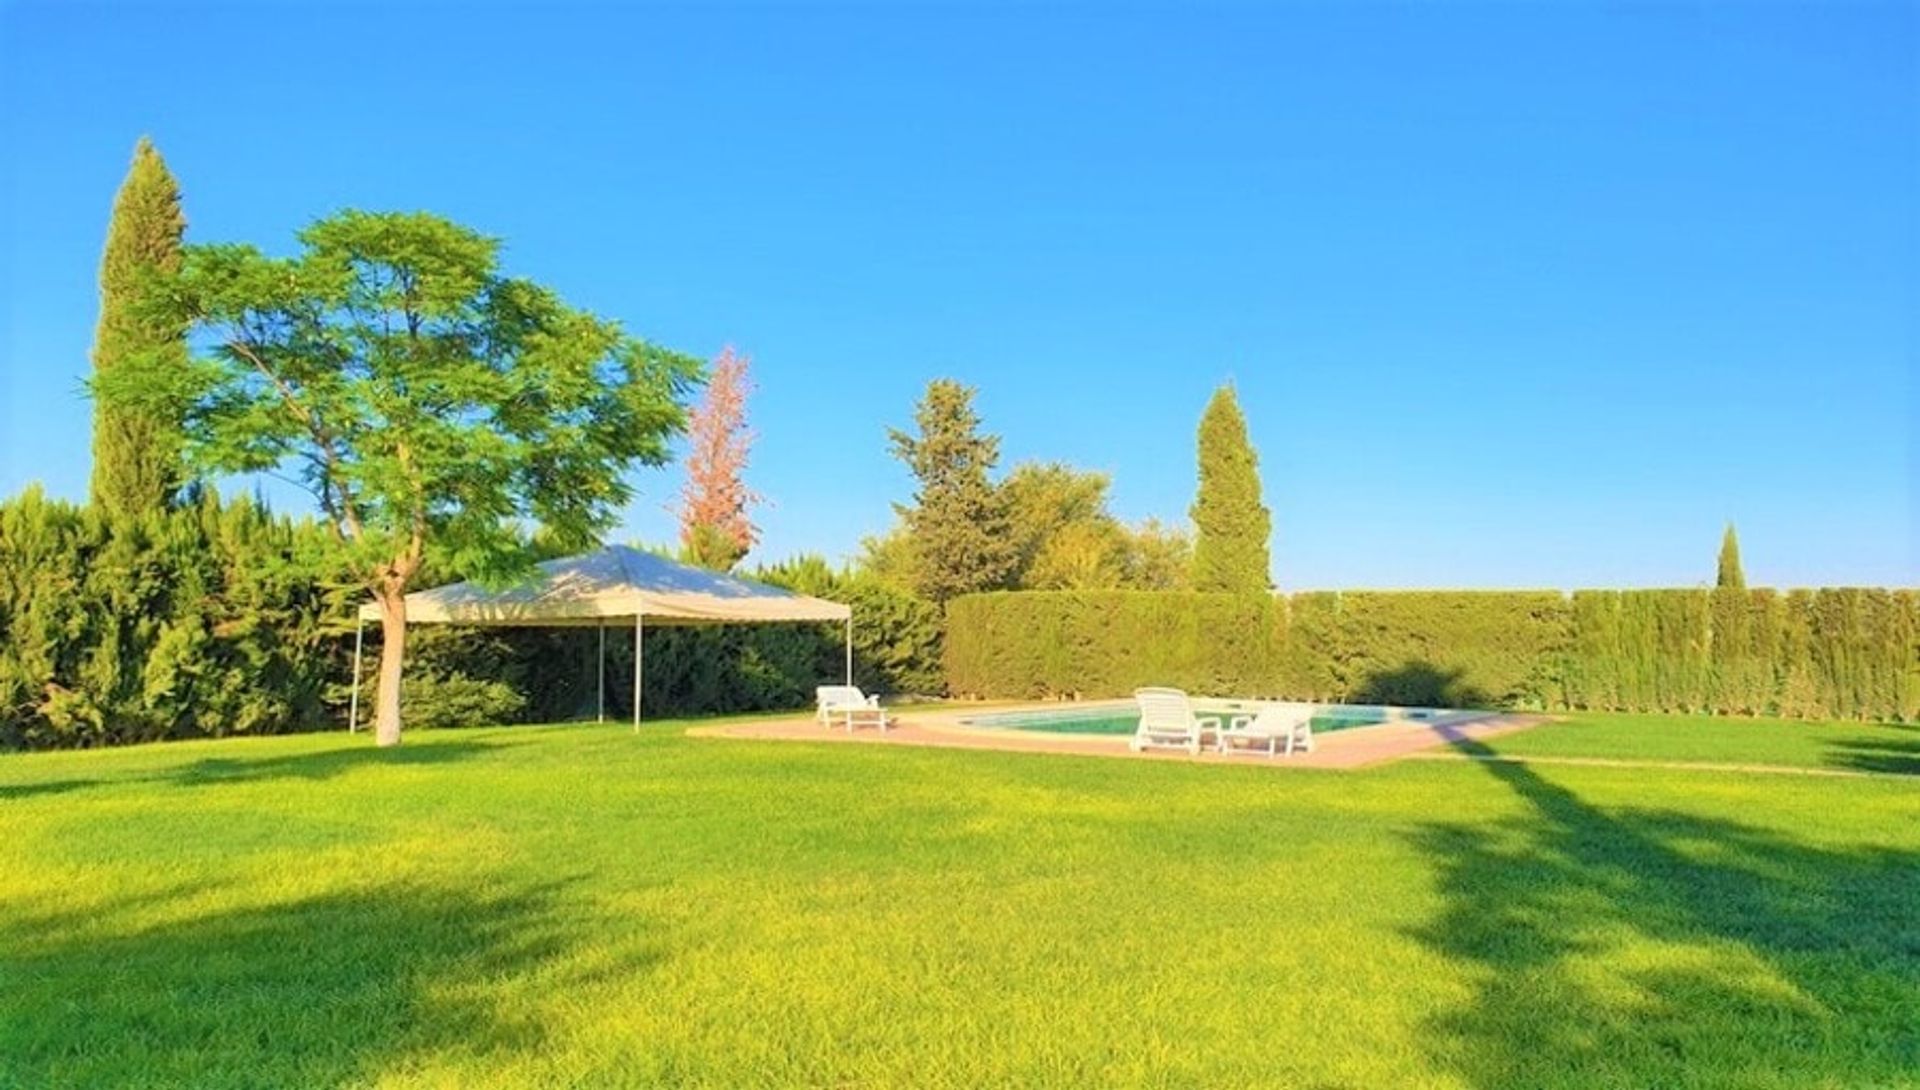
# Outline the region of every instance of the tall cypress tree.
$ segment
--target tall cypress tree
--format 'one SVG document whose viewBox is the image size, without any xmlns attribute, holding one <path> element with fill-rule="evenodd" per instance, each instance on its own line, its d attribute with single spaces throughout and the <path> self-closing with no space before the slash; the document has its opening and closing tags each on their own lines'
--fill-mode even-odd
<svg viewBox="0 0 1920 1090">
<path fill-rule="evenodd" d="M 1724 533 L 1719 555 L 1716 585 L 1720 590 L 1744 590 L 1746 586 L 1741 562 L 1737 535 L 1733 524 L 1729 523 Z"/>
<path fill-rule="evenodd" d="M 139 357 L 176 360 L 183 368 L 187 358 L 183 327 L 176 321 L 154 317 L 137 300 L 146 277 L 179 270 L 184 223 L 178 184 L 150 140 L 143 136 L 135 147 L 132 164 L 116 196 L 100 271 L 101 302 L 92 359 L 96 376 Z M 182 481 L 180 421 L 156 410 L 115 404 L 95 398 L 91 499 L 113 514 L 135 514 L 167 506 Z"/>
<path fill-rule="evenodd" d="M 998 458 L 998 437 L 979 433 L 979 417 L 972 408 L 973 389 L 943 378 L 932 382 L 916 411 L 917 436 L 894 430 L 889 433 L 894 453 L 909 467 L 919 483 L 913 507 L 897 507 L 909 535 L 914 560 L 912 576 L 916 592 L 938 604 L 960 594 L 1005 588 L 1018 563 L 1017 544 L 1012 533 L 1005 495 L 988 477 Z"/>
<path fill-rule="evenodd" d="M 1198 591 L 1265 593 L 1271 588 L 1269 542 L 1272 518 L 1262 502 L 1256 455 L 1248 439 L 1246 423 L 1231 384 L 1219 388 L 1204 412 L 1198 435 L 1199 489 L 1191 514 L 1196 530 L 1193 558 L 1193 586 Z"/>
</svg>

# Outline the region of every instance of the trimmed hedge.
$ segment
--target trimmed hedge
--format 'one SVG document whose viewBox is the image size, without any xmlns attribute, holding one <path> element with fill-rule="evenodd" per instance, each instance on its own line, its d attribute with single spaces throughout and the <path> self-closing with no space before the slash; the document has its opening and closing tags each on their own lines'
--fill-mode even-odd
<svg viewBox="0 0 1920 1090">
<path fill-rule="evenodd" d="M 1721 713 L 1920 722 L 1920 592 L 1837 588 L 1794 592 L 1679 590 L 1547 592 L 1319 592 L 1276 598 L 1145 591 L 1011 592 L 966 596 L 949 604 L 945 664 L 951 693 L 992 698 L 1112 697 L 1146 684 L 1170 684 L 1197 691 L 1363 703 Z"/>
</svg>

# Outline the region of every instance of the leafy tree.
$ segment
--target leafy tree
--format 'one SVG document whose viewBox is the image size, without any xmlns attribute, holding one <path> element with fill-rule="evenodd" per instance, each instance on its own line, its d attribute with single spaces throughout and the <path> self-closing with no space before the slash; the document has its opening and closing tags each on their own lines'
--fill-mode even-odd
<svg viewBox="0 0 1920 1090">
<path fill-rule="evenodd" d="M 884 534 L 862 537 L 861 550 L 852 566 L 857 573 L 876 582 L 902 591 L 911 592 L 918 586 L 917 565 L 912 538 L 904 526 L 896 524 Z"/>
<path fill-rule="evenodd" d="M 1125 577 L 1126 537 L 1118 523 L 1110 519 L 1080 519 L 1063 525 L 1046 539 L 1021 580 L 1023 589 L 1049 590 L 1097 590 L 1120 587 Z"/>
<path fill-rule="evenodd" d="M 998 458 L 998 438 L 979 433 L 980 421 L 971 404 L 975 390 L 944 378 L 932 382 L 916 411 L 917 435 L 890 429 L 892 451 L 909 467 L 919 483 L 912 507 L 895 506 L 913 543 L 915 590 L 938 605 L 960 594 L 1005 587 L 1013 575 L 1017 561 L 1005 499 L 988 477 Z"/>
<path fill-rule="evenodd" d="M 1191 586 L 1193 546 L 1191 538 L 1179 529 L 1163 526 L 1158 520 L 1149 518 L 1125 534 L 1121 586 L 1146 590 L 1185 590 Z"/>
<path fill-rule="evenodd" d="M 1048 584 L 1034 578 L 1034 567 L 1055 537 L 1070 527 L 1081 527 L 1074 532 L 1080 550 L 1097 538 L 1111 538 L 1118 525 L 1106 509 L 1109 478 L 1105 473 L 1082 471 L 1060 462 L 1042 463 L 1028 462 L 1016 466 L 1000 486 L 1005 499 L 1018 560 L 1015 586 L 1034 589 Z M 1099 524 L 1097 529 L 1084 524 Z"/>
<path fill-rule="evenodd" d="M 407 592 L 426 563 L 445 575 L 502 584 L 526 572 L 534 560 L 526 524 L 544 527 L 555 545 L 588 547 L 633 493 L 623 474 L 632 464 L 664 464 L 670 438 L 684 426 L 682 398 L 699 375 L 698 361 L 647 346 L 610 322 L 568 307 L 544 287 L 497 272 L 498 242 L 433 215 L 345 212 L 315 223 L 300 234 L 301 254 L 277 260 L 244 245 L 188 246 L 179 275 L 166 280 L 153 309 L 193 324 L 208 349 L 183 369 L 117 367 L 99 389 L 110 402 L 139 405 L 166 399 L 185 407 L 190 464 L 212 472 L 291 472 L 315 497 L 342 552 L 343 564 L 377 599 L 383 620 L 375 722 L 380 745 L 399 743 Z"/>
<path fill-rule="evenodd" d="M 132 163 L 115 199 L 100 271 L 100 308 L 92 355 L 93 370 L 100 375 L 140 357 L 151 357 L 150 366 L 185 368 L 187 351 L 182 325 L 174 316 L 154 313 L 141 305 L 139 296 L 148 277 L 173 273 L 179 268 L 185 224 L 178 184 L 150 140 L 143 136 L 136 145 Z M 101 399 L 94 408 L 91 499 L 115 515 L 136 515 L 168 506 L 181 482 L 181 422 L 165 403 L 113 405 Z"/>
<path fill-rule="evenodd" d="M 679 509 L 682 554 L 689 562 L 717 571 L 729 571 L 749 552 L 758 537 L 749 515 L 749 507 L 759 498 L 747 488 L 742 478 L 753 436 L 745 424 L 745 403 L 752 387 L 747 375 L 749 358 L 726 346 L 713 363 L 703 398 L 689 415 L 687 477 Z"/>
<path fill-rule="evenodd" d="M 1741 560 L 1736 530 L 1730 522 L 1724 533 L 1718 561 L 1716 586 L 1721 589 L 1736 590 L 1745 590 L 1746 586 Z"/>
<path fill-rule="evenodd" d="M 1265 593 L 1271 588 L 1269 545 L 1271 521 L 1268 509 L 1262 503 L 1257 461 L 1233 387 L 1229 384 L 1216 391 L 1203 416 L 1198 435 L 1199 489 L 1191 513 L 1197 533 L 1194 549 L 1193 587 L 1199 591 Z"/>
</svg>

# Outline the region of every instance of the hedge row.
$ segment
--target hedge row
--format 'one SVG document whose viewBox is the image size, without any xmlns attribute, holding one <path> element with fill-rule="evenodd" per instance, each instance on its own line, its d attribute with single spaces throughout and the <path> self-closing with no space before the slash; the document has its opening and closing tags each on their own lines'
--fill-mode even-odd
<svg viewBox="0 0 1920 1090">
<path fill-rule="evenodd" d="M 337 583 L 324 578 L 322 533 L 311 524 L 275 517 L 245 498 L 226 504 L 210 493 L 173 511 L 138 517 L 109 517 L 100 510 L 48 499 L 36 488 L 0 505 L 0 747 L 85 747 L 161 739 L 280 731 L 325 725 L 329 680 L 343 676 L 347 666 L 338 618 L 349 610 Z"/>
<path fill-rule="evenodd" d="M 0 749 L 88 747 L 167 739 L 344 727 L 350 693 L 354 606 L 361 597 L 331 565 L 327 530 L 310 521 L 279 518 L 246 498 L 224 503 L 209 491 L 176 509 L 132 518 L 49 498 L 36 487 L 0 503 Z M 470 629 L 417 625 L 410 631 L 402 716 L 413 726 L 459 726 L 592 717 L 597 706 L 599 633 L 591 629 Z M 646 708 L 653 717 L 805 707 L 818 683 L 842 676 L 844 648 L 841 626 L 769 625 L 647 631 Z M 815 561 L 760 573 L 773 581 L 853 605 L 856 680 L 871 692 L 938 693 L 941 619 L 936 607 L 871 580 L 849 578 Z M 616 719 L 631 707 L 632 638 L 620 628 L 608 631 L 607 708 Z M 361 711 L 370 716 L 379 627 L 368 626 Z"/>
<path fill-rule="evenodd" d="M 1905 721 L 1920 721 L 1920 592 L 1837 588 L 1794 592 L 1679 590 L 1551 592 L 1363 592 L 1244 598 L 1177 591 L 1009 592 L 964 597 L 950 603 L 945 662 L 949 689 L 956 694 L 1001 698 L 1111 697 L 1145 684 L 1171 684 L 1197 691 L 1364 703 L 1781 715 Z"/>
</svg>

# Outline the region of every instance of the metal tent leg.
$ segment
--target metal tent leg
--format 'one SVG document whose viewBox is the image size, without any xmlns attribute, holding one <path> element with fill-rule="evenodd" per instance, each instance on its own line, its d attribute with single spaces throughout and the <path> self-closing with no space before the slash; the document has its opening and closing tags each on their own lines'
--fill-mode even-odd
<svg viewBox="0 0 1920 1090">
<path fill-rule="evenodd" d="M 851 616 L 849 614 L 845 629 L 845 684 L 849 686 L 853 685 L 853 661 L 852 628 Z"/>
<path fill-rule="evenodd" d="M 598 672 L 597 677 L 597 722 L 605 722 L 606 644 L 606 627 L 603 620 L 598 626 L 599 638 Z"/>
<path fill-rule="evenodd" d="M 634 614 L 634 731 L 639 731 L 639 684 L 645 677 L 641 672 L 641 660 L 646 657 L 640 652 L 646 644 L 643 638 L 647 633 L 647 620 L 638 614 Z"/>
</svg>

